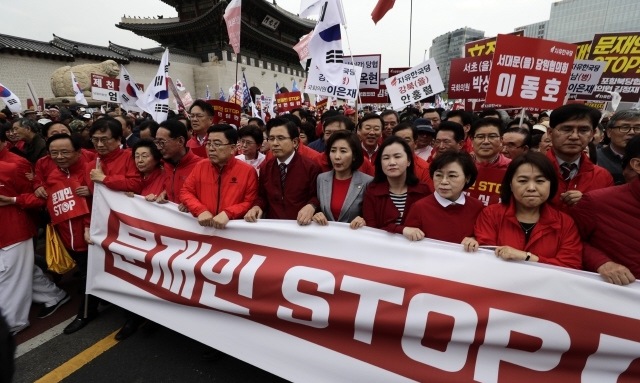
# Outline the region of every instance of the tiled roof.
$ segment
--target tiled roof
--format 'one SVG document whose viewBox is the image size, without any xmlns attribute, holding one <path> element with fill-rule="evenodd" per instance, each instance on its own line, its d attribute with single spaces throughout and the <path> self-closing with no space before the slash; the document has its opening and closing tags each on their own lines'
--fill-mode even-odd
<svg viewBox="0 0 640 383">
<path fill-rule="evenodd" d="M 180 49 L 179 48 L 169 47 L 170 51 L 170 53 L 177 54 L 185 56 L 189 56 L 197 58 L 200 58 L 200 55 L 196 54 L 196 53 Z M 147 54 L 154 55 L 154 57 L 158 57 L 153 54 L 161 53 L 159 54 L 161 54 L 165 51 L 165 47 L 161 47 L 147 48 L 142 49 L 143 52 Z"/>
<path fill-rule="evenodd" d="M 54 38 L 51 42 L 53 45 L 74 55 L 83 55 L 113 60 L 120 63 L 126 63 L 130 62 L 128 58 L 115 52 L 107 47 L 103 47 L 79 42 L 61 38 L 54 34 Z"/>
<path fill-rule="evenodd" d="M 52 56 L 70 61 L 74 59 L 74 56 L 64 50 L 58 48 L 47 42 L 38 41 L 0 34 L 0 52 L 10 52 L 23 53 L 37 55 Z"/>
<path fill-rule="evenodd" d="M 140 50 L 138 50 L 115 44 L 109 41 L 109 49 L 131 60 L 138 61 L 144 61 L 158 63 L 162 60 L 158 57 Z"/>
<path fill-rule="evenodd" d="M 215 24 L 218 20 L 218 15 L 223 13 L 225 3 L 221 2 L 211 7 L 211 8 L 201 15 L 187 21 L 182 21 L 166 23 L 121 23 L 116 24 L 116 27 L 127 30 L 129 30 L 144 36 L 151 35 L 159 35 L 182 34 L 187 32 L 198 31 L 210 25 Z"/>
</svg>

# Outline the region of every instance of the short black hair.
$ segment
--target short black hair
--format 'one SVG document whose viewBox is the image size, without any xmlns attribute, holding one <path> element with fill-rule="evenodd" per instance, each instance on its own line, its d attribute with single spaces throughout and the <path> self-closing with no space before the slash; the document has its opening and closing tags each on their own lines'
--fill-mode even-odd
<svg viewBox="0 0 640 383">
<path fill-rule="evenodd" d="M 299 129 L 297 125 L 289 119 L 285 119 L 279 117 L 273 118 L 268 121 L 266 125 L 266 131 L 268 136 L 272 128 L 277 127 L 284 126 L 287 130 L 289 135 L 292 140 L 295 138 L 299 138 Z"/>
<path fill-rule="evenodd" d="M 450 131 L 454 133 L 454 138 L 457 143 L 462 142 L 465 138 L 464 128 L 461 124 L 454 122 L 448 121 L 441 122 L 437 131 Z"/>
<path fill-rule="evenodd" d="M 447 113 L 446 120 L 448 120 L 453 117 L 460 117 L 461 121 L 462 121 L 462 125 L 471 125 L 473 121 L 473 117 L 472 114 L 463 110 L 459 109 L 460 110 L 452 110 Z"/>
<path fill-rule="evenodd" d="M 151 136 L 155 138 L 159 125 L 156 121 L 152 120 L 143 120 L 138 126 L 140 132 L 145 130 L 148 129 L 150 130 Z M 173 133 L 174 132 L 170 132 L 170 137 L 175 138 Z M 185 143 L 188 138 L 187 134 L 186 136 L 185 134 Z M 180 120 L 176 119 L 174 120 L 180 122 L 178 121 Z M 172 130 L 167 128 L 167 129 L 171 131 Z"/>
<path fill-rule="evenodd" d="M 263 144 L 264 138 L 262 131 L 260 128 L 253 125 L 248 125 L 243 127 L 238 130 L 238 138 L 241 139 L 245 137 L 249 137 L 253 138 L 259 148 Z"/>
<path fill-rule="evenodd" d="M 184 138 L 183 146 L 186 146 L 188 139 L 188 134 L 186 126 L 177 119 L 172 119 L 164 121 L 158 125 L 158 129 L 161 128 L 165 129 L 169 131 L 169 136 L 174 139 L 180 137 Z M 155 133 L 153 136 L 155 137 Z"/>
<path fill-rule="evenodd" d="M 352 159 L 351 168 L 352 172 L 353 172 L 360 168 L 364 161 L 364 157 L 361 144 L 355 133 L 348 130 L 340 130 L 333 133 L 327 140 L 325 147 L 325 154 L 328 164 L 332 169 L 332 164 L 330 155 L 331 147 L 336 141 L 341 140 L 345 140 L 349 145 L 351 149 L 352 153 Z"/>
<path fill-rule="evenodd" d="M 382 157 L 384 149 L 389 146 L 396 143 L 401 144 L 407 156 L 409 163 L 409 165 L 406 171 L 406 185 L 411 186 L 418 185 L 419 181 L 415 174 L 415 166 L 413 158 L 413 152 L 405 140 L 396 136 L 392 135 L 387 137 L 380 146 L 375 159 L 375 174 L 373 182 L 378 183 L 387 181 L 387 177 L 382 168 Z"/>
<path fill-rule="evenodd" d="M 480 118 L 474 122 L 469 132 L 469 137 L 474 137 L 477 130 L 481 128 L 489 126 L 497 128 L 499 136 L 502 132 L 502 121 L 496 118 Z"/>
<path fill-rule="evenodd" d="M 259 128 L 264 128 L 265 124 L 263 120 L 261 118 L 257 117 L 251 117 L 250 119 L 249 117 L 247 124 L 249 124 L 253 122 L 256 122 Z"/>
<path fill-rule="evenodd" d="M 105 116 L 95 121 L 90 128 L 89 135 L 92 136 L 97 132 L 105 132 L 110 131 L 113 139 L 119 140 L 122 138 L 123 132 L 121 123 L 113 117 Z"/>
<path fill-rule="evenodd" d="M 287 114 L 280 115 L 279 118 L 284 119 L 291 121 L 299 128 L 302 126 L 302 120 L 295 115 L 289 113 Z"/>
<path fill-rule="evenodd" d="M 558 125 L 565 122 L 587 118 L 591 123 L 592 129 L 595 129 L 599 122 L 602 114 L 599 110 L 582 104 L 567 104 L 552 110 L 550 117 L 549 124 L 552 129 Z"/>
<path fill-rule="evenodd" d="M 417 128 L 412 124 L 414 123 L 406 121 L 401 123 L 400 123 L 392 129 L 392 133 L 394 136 L 397 132 L 408 129 L 411 130 L 412 134 L 412 139 L 415 141 L 417 137 L 418 133 Z"/>
<path fill-rule="evenodd" d="M 470 154 L 465 151 L 460 151 L 456 152 L 452 151 L 447 151 L 437 156 L 430 164 L 429 171 L 431 178 L 433 180 L 435 172 L 441 169 L 448 164 L 456 162 L 460 165 L 463 171 L 465 178 L 468 178 L 462 190 L 466 190 L 474 184 L 477 178 L 478 172 L 473 159 Z"/>
<path fill-rule="evenodd" d="M 502 183 L 500 194 L 502 204 L 508 206 L 511 202 L 512 192 L 511 183 L 516 172 L 519 167 L 526 164 L 530 164 L 540 170 L 545 178 L 550 181 L 550 192 L 547 201 L 552 200 L 558 189 L 558 181 L 556 171 L 551 161 L 542 153 L 530 150 L 512 160 L 505 173 Z"/>
<path fill-rule="evenodd" d="M 58 124 L 66 127 L 69 132 L 73 132 L 72 131 L 69 126 L 66 125 L 61 122 L 55 121 L 50 121 L 42 127 L 42 135 L 46 138 L 48 134 L 48 132 L 52 126 Z"/>
<path fill-rule="evenodd" d="M 189 108 L 189 113 L 191 113 L 192 109 L 196 106 L 203 110 L 206 114 L 210 116 L 214 116 L 215 112 L 213 106 L 205 101 L 205 100 L 200 99 L 196 99 Z"/>
<path fill-rule="evenodd" d="M 390 109 L 387 109 L 380 113 L 380 117 L 383 118 L 389 115 L 393 115 L 396 117 L 396 121 L 399 122 L 400 122 L 400 117 L 398 113 L 394 110 Z"/>
<path fill-rule="evenodd" d="M 150 149 L 151 154 L 156 161 L 156 167 L 162 167 L 162 160 L 163 156 L 157 146 L 152 139 L 146 139 L 141 139 L 136 142 L 132 147 L 131 154 L 132 152 L 132 157 L 135 162 L 135 153 L 138 148 L 145 147 Z"/>
<path fill-rule="evenodd" d="M 496 115 L 501 116 L 498 118 L 502 118 L 502 115 L 497 109 L 493 108 L 484 108 L 478 115 L 479 118 L 484 118 L 488 116 Z"/>
<path fill-rule="evenodd" d="M 64 133 L 53 134 L 50 138 L 48 138 L 46 142 L 47 150 L 49 149 L 50 144 L 54 141 L 61 139 L 66 139 L 70 140 L 75 151 L 80 151 L 82 146 L 82 144 L 80 138 L 76 135 L 71 135 Z"/>
<path fill-rule="evenodd" d="M 378 114 L 374 113 L 367 113 L 369 114 L 365 114 L 362 118 L 360 118 L 358 122 L 357 129 L 360 130 L 364 122 L 374 119 L 378 120 L 381 124 L 381 127 L 384 127 L 384 122 L 382 118 Z"/>
<path fill-rule="evenodd" d="M 523 135 L 524 137 L 523 145 L 525 145 L 529 148 L 531 148 L 531 133 L 528 129 L 524 128 L 514 127 L 512 128 L 508 128 L 503 134 L 503 135 L 507 133 L 515 133 Z"/>
<path fill-rule="evenodd" d="M 216 133 L 220 132 L 224 134 L 225 138 L 232 144 L 237 144 L 238 140 L 238 132 L 235 127 L 227 124 L 214 124 L 207 129 L 207 137 L 211 133 Z"/>
<path fill-rule="evenodd" d="M 636 135 L 635 137 L 630 140 L 627 144 L 625 148 L 625 153 L 622 160 L 622 169 L 625 169 L 630 163 L 631 159 L 640 157 L 640 135 Z"/>
</svg>

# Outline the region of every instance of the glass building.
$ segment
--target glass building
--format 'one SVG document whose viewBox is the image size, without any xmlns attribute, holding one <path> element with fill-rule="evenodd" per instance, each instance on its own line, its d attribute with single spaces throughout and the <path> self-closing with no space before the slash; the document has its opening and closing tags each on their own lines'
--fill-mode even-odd
<svg viewBox="0 0 640 383">
<path fill-rule="evenodd" d="M 432 44 L 429 50 L 429 57 L 434 58 L 437 64 L 445 89 L 448 89 L 448 84 L 450 72 L 450 63 L 452 59 L 463 57 L 463 50 L 465 43 L 484 38 L 484 31 L 474 29 L 466 27 L 457 29 L 439 36 L 432 40 Z"/>
</svg>

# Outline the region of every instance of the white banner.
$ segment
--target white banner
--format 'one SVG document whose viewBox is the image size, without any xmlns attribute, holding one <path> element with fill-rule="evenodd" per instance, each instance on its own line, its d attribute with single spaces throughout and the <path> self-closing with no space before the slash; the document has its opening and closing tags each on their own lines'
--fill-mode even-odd
<svg viewBox="0 0 640 383">
<path fill-rule="evenodd" d="M 364 55 L 344 56 L 344 64 L 360 66 L 362 68 L 362 72 L 360 76 L 360 82 L 359 89 L 379 89 L 381 74 L 381 57 L 380 53 L 375 55 Z"/>
<path fill-rule="evenodd" d="M 573 64 L 571 75 L 567 90 L 567 94 L 591 95 L 595 90 L 595 88 L 598 84 L 603 73 L 607 63 L 603 61 L 593 60 L 575 60 Z"/>
<path fill-rule="evenodd" d="M 399 110 L 409 105 L 422 100 L 434 94 L 445 91 L 435 60 L 432 58 L 424 62 L 399 74 L 389 78 L 384 81 L 386 85 L 393 108 Z"/>
<path fill-rule="evenodd" d="M 362 72 L 362 68 L 358 66 L 348 65 L 343 65 L 343 76 L 342 85 L 335 86 L 330 83 L 319 69 L 312 64 L 309 71 L 308 77 L 305 84 L 304 93 L 313 94 L 331 97 L 336 97 L 342 99 L 356 99 L 358 94 L 359 84 L 359 79 Z"/>
<path fill-rule="evenodd" d="M 190 214 L 179 212 L 174 204 L 159 205 L 96 185 L 90 235 L 96 244 L 89 249 L 88 292 L 293 382 L 398 382 L 421 381 L 446 382 L 539 382 L 543 381 L 582 382 L 632 381 L 637 376 L 640 353 L 640 296 L 639 283 L 624 287 L 604 283 L 597 275 L 527 262 L 509 262 L 498 259 L 490 252 L 464 253 L 459 246 L 431 240 L 410 243 L 402 236 L 368 228 L 353 231 L 345 224 L 298 226 L 295 222 L 266 220 L 253 224 L 239 220 L 231 221 L 225 230 L 201 227 Z"/>
<path fill-rule="evenodd" d="M 109 77 L 97 74 L 91 73 L 91 96 L 94 100 L 98 100 L 103 101 L 114 103 L 120 103 L 119 82 L 118 78 Z"/>
</svg>

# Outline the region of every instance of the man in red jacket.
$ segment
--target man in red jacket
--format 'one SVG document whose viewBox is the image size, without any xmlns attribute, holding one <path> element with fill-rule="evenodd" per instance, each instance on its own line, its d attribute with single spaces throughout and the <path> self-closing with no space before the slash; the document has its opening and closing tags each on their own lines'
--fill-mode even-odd
<svg viewBox="0 0 640 383">
<path fill-rule="evenodd" d="M 592 163 L 584 151 L 591 139 L 602 114 L 597 110 L 582 104 L 567 104 L 552 111 L 550 118 L 550 127 L 549 134 L 552 141 L 552 148 L 546 154 L 556 168 L 559 185 L 558 192 L 550 203 L 557 208 L 566 211 L 582 198 L 583 193 L 614 185 L 612 176 L 607 170 Z"/>
<path fill-rule="evenodd" d="M 207 130 L 213 123 L 214 116 L 215 112 L 212 105 L 201 99 L 194 101 L 189 110 L 189 116 L 193 133 L 191 139 L 187 142 L 187 146 L 194 154 L 203 158 L 207 158 L 207 150 L 205 143 L 207 136 Z"/>
<path fill-rule="evenodd" d="M 238 132 L 234 127 L 224 124 L 219 124 L 209 127 L 206 146 L 208 151 L 209 161 L 202 161 L 196 165 L 185 182 L 180 194 L 180 199 L 188 210 L 198 221 L 201 226 L 212 226 L 217 229 L 224 229 L 230 220 L 244 217 L 253 204 L 258 195 L 258 178 L 255 169 L 250 165 L 235 158 L 235 148 L 238 138 Z"/>
<path fill-rule="evenodd" d="M 31 172 L 31 164 L 25 159 L 9 151 L 6 142 L 7 138 L 3 134 L 0 138 L 0 216 L 6 225 L 0 232 L 0 314 L 6 318 L 10 332 L 15 334 L 29 326 L 29 313 L 32 300 L 45 304 L 45 308 L 52 313 L 55 309 L 69 300 L 69 296 L 47 279 L 39 268 L 34 265 L 34 251 L 32 238 L 36 232 L 35 225 L 28 213 L 16 203 L 19 196 L 33 193 L 32 183 L 26 178 L 25 173 Z"/>
<path fill-rule="evenodd" d="M 296 149 L 299 144 L 299 131 L 295 123 L 279 118 L 273 118 L 267 124 L 268 139 L 274 157 L 266 161 L 260 171 L 259 188 L 259 195 L 253 207 L 247 213 L 244 218 L 249 222 L 255 222 L 262 216 L 269 219 L 283 219 L 296 220 L 301 225 L 309 225 L 319 203 L 317 196 L 316 181 L 318 175 L 321 171 L 320 167 L 316 162 L 297 153 Z"/>
<path fill-rule="evenodd" d="M 585 194 L 579 202 L 569 212 L 573 217 L 579 230 L 584 243 L 583 265 L 586 270 L 598 272 L 607 282 L 625 286 L 640 277 L 640 238 L 638 234 L 640 225 L 640 178 L 636 178 L 629 183 L 623 185 L 595 190 Z M 624 166 L 629 166 L 636 174 L 640 175 L 640 136 L 636 136 L 626 146 L 623 160 Z"/>
<path fill-rule="evenodd" d="M 184 183 L 197 163 L 205 160 L 201 157 L 194 154 L 193 151 L 186 147 L 188 136 L 186 126 L 177 120 L 173 119 L 165 121 L 159 125 L 154 141 L 163 156 L 166 177 L 165 178 L 165 189 L 163 193 L 157 197 L 156 202 L 161 203 L 165 203 L 169 201 L 180 204 L 180 193 Z"/>
</svg>

